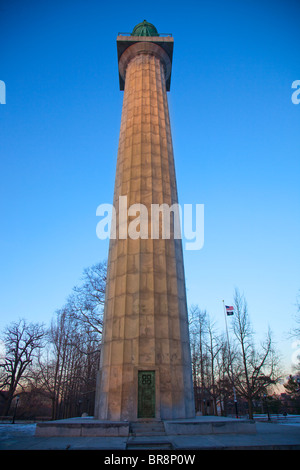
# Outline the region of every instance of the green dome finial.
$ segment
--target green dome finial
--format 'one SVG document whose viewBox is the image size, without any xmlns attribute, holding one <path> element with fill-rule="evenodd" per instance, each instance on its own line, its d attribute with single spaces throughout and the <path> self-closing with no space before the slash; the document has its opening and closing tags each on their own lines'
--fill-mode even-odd
<svg viewBox="0 0 300 470">
<path fill-rule="evenodd" d="M 143 22 L 136 25 L 133 30 L 131 34 L 131 36 L 159 36 L 157 30 L 154 25 L 144 20 Z"/>
</svg>

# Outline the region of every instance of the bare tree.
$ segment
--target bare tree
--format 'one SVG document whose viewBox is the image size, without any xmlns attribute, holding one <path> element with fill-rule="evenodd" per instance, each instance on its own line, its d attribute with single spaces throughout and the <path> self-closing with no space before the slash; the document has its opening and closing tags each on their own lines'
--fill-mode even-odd
<svg viewBox="0 0 300 470">
<path fill-rule="evenodd" d="M 216 359 L 218 365 L 217 368 L 217 374 L 216 379 L 221 415 L 227 415 L 228 411 L 228 406 L 231 401 L 233 392 L 232 383 L 229 377 L 229 357 L 228 344 L 224 334 L 220 338 L 220 343 L 221 347 Z M 231 349 L 231 356 L 232 354 L 232 347 Z"/>
<path fill-rule="evenodd" d="M 23 383 L 39 350 L 42 346 L 42 341 L 45 334 L 43 326 L 37 323 L 28 323 L 22 319 L 7 326 L 3 334 L 3 341 L 5 345 L 6 353 L 0 364 L 1 374 L 0 392 L 4 400 L 5 404 L 3 412 L 4 416 L 8 414 L 12 401 L 16 393 L 18 386 L 22 386 L 22 381 Z"/>
<path fill-rule="evenodd" d="M 52 419 L 64 418 L 74 416 L 83 411 L 92 413 L 95 391 L 96 377 L 99 361 L 99 334 L 86 324 L 76 320 L 68 310 L 69 304 L 56 312 L 56 316 L 52 321 L 47 336 L 48 340 L 47 347 L 39 359 L 39 365 L 36 369 L 35 384 L 38 381 L 41 394 L 47 395 L 52 402 Z"/>
<path fill-rule="evenodd" d="M 205 408 L 204 403 L 206 395 L 206 387 L 205 374 L 207 366 L 206 336 L 207 334 L 207 315 L 206 311 L 201 311 L 197 305 L 192 305 L 189 312 L 191 345 L 192 363 L 192 369 L 194 389 L 196 405 L 197 409 L 202 411 L 203 415 L 205 412 Z"/>
<path fill-rule="evenodd" d="M 297 312 L 295 318 L 296 327 L 294 325 L 293 329 L 289 331 L 288 336 L 290 338 L 296 340 L 297 349 L 293 355 L 293 364 L 292 368 L 295 373 L 300 377 L 300 356 L 299 352 L 300 340 L 300 290 L 297 296 L 297 304 L 296 302 Z"/>
<path fill-rule="evenodd" d="M 47 348 L 39 358 L 38 365 L 35 371 L 35 382 L 39 381 L 41 394 L 46 394 L 52 401 L 52 419 L 77 415 L 81 410 L 79 404 L 87 411 L 92 411 L 95 391 L 96 376 L 99 366 L 100 346 L 102 331 L 103 309 L 105 300 L 106 278 L 106 262 L 100 262 L 84 270 L 81 283 L 73 288 L 72 294 L 68 297 L 67 302 L 56 314 L 47 333 Z"/>
<path fill-rule="evenodd" d="M 82 284 L 74 287 L 72 295 L 68 298 L 68 310 L 73 319 L 87 326 L 100 335 L 102 334 L 103 320 L 103 310 L 105 299 L 106 280 L 107 272 L 107 266 L 106 262 L 100 262 L 84 270 L 82 280 Z"/>
<path fill-rule="evenodd" d="M 219 363 L 218 358 L 223 347 L 222 338 L 217 333 L 215 327 L 215 323 L 209 318 L 207 325 L 208 338 L 207 347 L 209 359 L 209 392 L 212 399 L 213 405 L 213 409 L 214 415 L 217 415 L 217 400 L 219 397 L 219 390 L 217 384 L 217 375 L 218 377 L 217 367 Z"/>
<path fill-rule="evenodd" d="M 299 326 L 295 328 L 294 333 L 295 336 L 300 339 L 300 290 L 299 291 L 297 298 L 297 314 L 298 314 L 296 318 L 296 322 Z"/>
<path fill-rule="evenodd" d="M 259 351 L 254 343 L 254 333 L 249 319 L 247 303 L 244 297 L 236 289 L 234 297 L 235 311 L 234 315 L 233 330 L 236 339 L 238 343 L 239 353 L 235 358 L 233 367 L 234 373 L 232 379 L 237 390 L 240 396 L 244 397 L 248 401 L 249 417 L 253 419 L 253 399 L 258 397 L 264 392 L 266 392 L 269 386 L 276 383 L 279 377 L 278 372 L 278 361 L 273 346 L 271 331 L 269 330 L 264 341 L 262 342 Z"/>
<path fill-rule="evenodd" d="M 221 405 L 221 401 L 225 402 L 228 392 L 224 393 L 224 386 L 229 383 L 225 376 L 229 367 L 224 368 L 224 362 L 227 357 L 224 353 L 225 349 L 225 344 L 223 336 L 218 333 L 215 322 L 211 319 L 209 314 L 205 311 L 201 311 L 197 305 L 193 305 L 189 310 L 192 363 L 192 369 L 194 386 L 195 398 L 197 410 L 202 412 L 204 416 L 208 411 L 208 405 L 212 407 L 213 414 L 218 415 L 217 403 Z M 224 405 L 222 409 L 224 412 Z"/>
</svg>

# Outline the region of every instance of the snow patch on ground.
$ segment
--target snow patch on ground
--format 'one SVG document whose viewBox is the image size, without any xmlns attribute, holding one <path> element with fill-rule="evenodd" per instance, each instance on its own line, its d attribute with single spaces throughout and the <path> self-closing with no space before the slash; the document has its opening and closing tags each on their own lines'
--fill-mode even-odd
<svg viewBox="0 0 300 470">
<path fill-rule="evenodd" d="M 0 424 L 0 440 L 9 439 L 7 438 L 16 437 L 29 437 L 34 435 L 35 433 L 36 425 L 35 423 L 25 424 L 20 424 L 16 423 L 14 424 Z"/>
</svg>

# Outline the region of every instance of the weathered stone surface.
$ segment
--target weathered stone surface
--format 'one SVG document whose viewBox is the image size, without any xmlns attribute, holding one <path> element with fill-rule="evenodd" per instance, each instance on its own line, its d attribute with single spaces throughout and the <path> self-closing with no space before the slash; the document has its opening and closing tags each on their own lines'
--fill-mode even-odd
<svg viewBox="0 0 300 470">
<path fill-rule="evenodd" d="M 129 433 L 129 423 L 119 422 L 108 422 L 91 419 L 75 418 L 60 420 L 56 421 L 42 422 L 37 423 L 35 435 L 39 437 L 51 437 L 55 436 L 60 437 L 87 437 L 92 436 L 94 437 L 111 436 L 127 437 Z"/>
<path fill-rule="evenodd" d="M 170 421 L 164 421 L 165 430 L 168 435 L 196 435 L 219 434 L 231 434 L 235 433 L 248 434 L 252 434 L 256 433 L 256 425 L 255 421 L 247 419 L 237 419 L 221 417 L 208 416 L 206 417 L 199 417 L 192 420 Z"/>
<path fill-rule="evenodd" d="M 189 419 L 158 421 L 140 420 L 140 422 L 119 422 L 103 421 L 91 418 L 73 418 L 60 420 L 56 421 L 42 422 L 37 423 L 35 436 L 40 437 L 105 437 L 109 436 L 114 437 L 129 437 L 131 433 L 142 436 L 157 435 L 165 435 L 167 436 L 186 435 L 238 434 L 237 433 L 246 435 L 257 433 L 256 424 L 254 420 L 209 416 L 204 417 L 202 416 L 193 419 Z"/>
<path fill-rule="evenodd" d="M 158 45 L 149 41 L 128 47 L 120 58 L 120 72 L 125 80 L 125 86 L 115 183 L 114 202 L 117 224 L 117 238 L 110 241 L 103 337 L 100 368 L 97 387 L 95 414 L 96 418 L 107 420 L 137 420 L 138 385 L 137 380 L 139 370 L 155 371 L 155 418 L 162 419 L 194 417 L 194 406 L 183 260 L 181 240 L 173 237 L 173 223 L 170 227 L 171 239 L 152 239 L 151 204 L 171 204 L 178 203 L 172 142 L 166 88 L 166 73 L 170 75 L 170 62 L 165 51 Z M 128 207 L 139 202 L 148 209 L 148 238 L 121 238 L 138 214 L 132 214 L 125 223 L 119 224 L 119 196 L 127 196 Z"/>
</svg>

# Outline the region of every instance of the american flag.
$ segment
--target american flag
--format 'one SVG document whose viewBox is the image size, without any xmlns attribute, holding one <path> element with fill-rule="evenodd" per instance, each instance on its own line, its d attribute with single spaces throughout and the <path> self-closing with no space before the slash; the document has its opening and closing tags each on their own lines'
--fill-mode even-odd
<svg viewBox="0 0 300 470">
<path fill-rule="evenodd" d="M 227 315 L 233 315 L 234 313 L 234 308 L 233 306 L 229 306 L 225 305 Z"/>
</svg>

